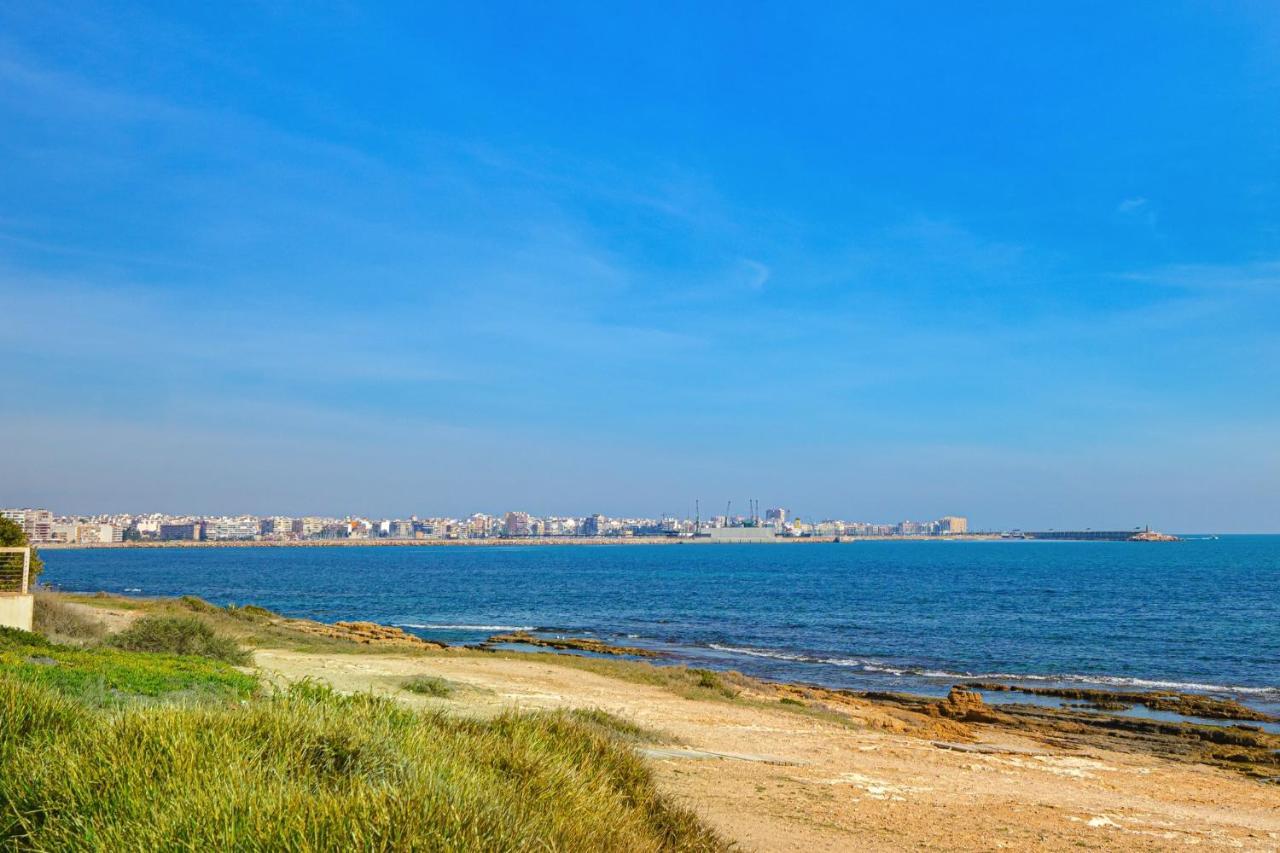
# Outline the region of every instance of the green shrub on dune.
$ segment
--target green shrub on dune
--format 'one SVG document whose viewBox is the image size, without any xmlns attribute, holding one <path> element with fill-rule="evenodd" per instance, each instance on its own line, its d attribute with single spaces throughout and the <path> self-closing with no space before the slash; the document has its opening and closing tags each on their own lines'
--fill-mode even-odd
<svg viewBox="0 0 1280 853">
<path fill-rule="evenodd" d="M 723 843 L 691 814 L 660 797 L 642 760 L 615 740 L 562 714 L 508 715 L 483 721 L 412 712 L 387 700 L 365 695 L 343 697 L 313 683 L 243 705 L 144 707 L 113 713 L 91 712 L 43 687 L 0 672 L 0 845 L 35 849 L 391 849 L 486 850 L 535 849 L 644 851 L 724 849 Z"/>
<path fill-rule="evenodd" d="M 453 686 L 446 680 L 438 677 L 423 675 L 418 675 L 405 680 L 401 685 L 403 689 L 413 693 L 439 698 L 447 698 L 453 694 Z"/>
<path fill-rule="evenodd" d="M 110 638 L 111 646 L 130 651 L 157 652 L 205 657 L 236 665 L 248 665 L 252 659 L 250 653 L 238 646 L 234 640 L 217 634 L 210 625 L 194 617 L 147 616 L 138 620 L 128 627 Z"/>
</svg>

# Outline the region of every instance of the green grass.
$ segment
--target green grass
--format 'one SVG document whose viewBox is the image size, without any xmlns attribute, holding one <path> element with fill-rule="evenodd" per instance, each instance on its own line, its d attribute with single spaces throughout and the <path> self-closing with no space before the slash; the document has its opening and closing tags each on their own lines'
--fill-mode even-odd
<svg viewBox="0 0 1280 853">
<path fill-rule="evenodd" d="M 597 708 L 586 709 L 580 708 L 566 712 L 572 719 L 583 725 L 620 740 L 633 743 L 664 743 L 672 740 L 668 735 L 644 727 L 630 720 Z"/>
<path fill-rule="evenodd" d="M 205 657 L 237 665 L 246 665 L 252 662 L 251 655 L 230 638 L 216 633 L 208 622 L 195 617 L 145 616 L 132 623 L 129 627 L 111 636 L 108 641 L 112 645 L 123 650 L 145 652 L 158 652 Z"/>
<path fill-rule="evenodd" d="M 249 697 L 257 687 L 257 680 L 217 661 L 196 657 L 162 654 L 139 654 L 108 647 L 84 648 L 54 644 L 40 636 L 10 629 L 0 629 L 0 671 L 9 677 L 100 707 L 125 705 L 139 700 L 162 701 L 203 699 L 236 700 Z"/>
<path fill-rule="evenodd" d="M 645 764 L 627 745 L 657 735 L 602 711 L 505 715 L 486 720 L 415 711 L 371 694 L 340 696 L 323 684 L 308 681 L 265 695 L 254 678 L 217 659 L 104 645 L 89 648 L 60 645 L 26 632 L 0 630 L 0 849 L 79 850 L 156 849 L 337 850 L 724 850 L 728 846 L 692 813 L 661 797 Z M 253 622 L 259 615 L 166 602 L 135 623 L 130 644 L 153 648 L 217 634 L 228 624 Z M 156 626 L 175 611 L 205 628 Z"/>
<path fill-rule="evenodd" d="M 689 812 L 660 797 L 643 762 L 594 720 L 582 721 L 566 714 L 506 715 L 485 721 L 417 713 L 370 695 L 343 697 L 312 683 L 243 704 L 139 707 L 111 712 L 94 711 L 48 687 L 28 681 L 6 667 L 0 673 L 0 846 L 24 849 L 95 850 L 139 849 L 440 850 L 566 850 L 635 851 L 724 849 L 726 845 Z"/>
<path fill-rule="evenodd" d="M 403 689 L 416 694 L 439 698 L 447 698 L 453 694 L 453 686 L 446 680 L 435 676 L 419 675 L 405 680 L 401 685 Z"/>
<path fill-rule="evenodd" d="M 106 592 L 86 593 L 78 593 L 58 592 L 53 594 L 61 599 L 90 606 L 108 608 L 128 610 L 146 610 L 149 604 L 157 599 L 138 598 L 111 594 Z"/>
<path fill-rule="evenodd" d="M 283 623 L 283 618 L 268 609 L 252 605 L 220 607 L 195 596 L 185 596 L 178 598 L 141 598 L 98 593 L 94 594 L 56 593 L 60 599 L 94 607 L 132 611 L 152 616 L 195 617 L 207 623 L 218 633 L 231 638 L 241 645 L 253 648 L 271 648 L 313 653 L 384 654 L 388 651 L 385 647 L 362 644 L 346 639 L 305 633 Z M 395 649 L 397 654 L 420 655 L 427 651 L 407 647 Z"/>
</svg>

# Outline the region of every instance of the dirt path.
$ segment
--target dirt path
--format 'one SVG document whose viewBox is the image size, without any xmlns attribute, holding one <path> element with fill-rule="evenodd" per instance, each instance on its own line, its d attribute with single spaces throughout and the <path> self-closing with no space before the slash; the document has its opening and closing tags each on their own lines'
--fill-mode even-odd
<svg viewBox="0 0 1280 853">
<path fill-rule="evenodd" d="M 978 744 L 949 744 L 874 726 L 849 726 L 779 708 L 686 699 L 659 687 L 632 683 L 545 662 L 466 656 L 320 655 L 264 649 L 255 658 L 268 678 L 291 680 L 311 676 L 345 691 L 382 690 L 408 703 L 474 714 L 496 713 L 502 709 L 601 708 L 671 736 L 672 742 L 647 749 L 663 788 L 692 807 L 748 850 L 1051 849 L 1088 848 L 1158 850 L 1191 847 L 1280 851 L 1280 789 L 1221 770 L 1102 750 L 1065 751 L 988 727 L 978 727 Z M 458 686 L 451 699 L 428 699 L 398 689 L 402 679 L 415 674 L 439 675 Z M 864 715 L 871 723 L 877 711 L 869 705 Z"/>
</svg>

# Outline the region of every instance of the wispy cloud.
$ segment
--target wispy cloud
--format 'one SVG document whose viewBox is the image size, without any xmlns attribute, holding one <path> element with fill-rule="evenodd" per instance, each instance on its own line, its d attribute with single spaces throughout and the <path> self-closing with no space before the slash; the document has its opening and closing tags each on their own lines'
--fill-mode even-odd
<svg viewBox="0 0 1280 853">
<path fill-rule="evenodd" d="M 1121 200 L 1116 207 L 1116 215 L 1123 220 L 1140 224 L 1152 229 L 1157 226 L 1158 219 L 1156 207 L 1148 198 L 1141 196 L 1133 196 Z"/>
<path fill-rule="evenodd" d="M 1234 264 L 1175 264 L 1127 274 L 1123 277 L 1129 280 L 1191 291 L 1212 292 L 1234 292 L 1242 294 L 1265 295 L 1280 294 L 1280 261 L 1258 261 Z"/>
<path fill-rule="evenodd" d="M 1133 197 L 1122 200 L 1117 206 L 1117 212 L 1127 215 L 1131 215 L 1149 209 L 1149 203 L 1147 199 L 1143 197 Z"/>
<path fill-rule="evenodd" d="M 763 290 L 771 275 L 771 269 L 761 262 L 744 257 L 740 262 L 746 273 L 746 286 L 749 290 L 758 292 Z"/>
</svg>

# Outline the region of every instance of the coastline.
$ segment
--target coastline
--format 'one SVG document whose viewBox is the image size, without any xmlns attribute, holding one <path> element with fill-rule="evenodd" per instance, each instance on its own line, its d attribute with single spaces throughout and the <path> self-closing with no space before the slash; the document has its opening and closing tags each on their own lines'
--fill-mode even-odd
<svg viewBox="0 0 1280 853">
<path fill-rule="evenodd" d="M 35 546 L 41 550 L 97 550 L 188 548 L 360 547 L 483 547 L 574 546 L 719 545 L 841 544 L 860 542 L 892 542 L 937 541 L 964 542 L 1025 541 L 994 534 L 966 534 L 941 536 L 906 536 L 778 537 L 773 540 L 720 541 L 707 538 L 656 537 L 536 537 L 469 539 L 358 539 L 304 540 L 158 541 L 136 541 L 112 543 L 39 543 Z"/>
<path fill-rule="evenodd" d="M 570 633 L 648 650 L 685 666 L 740 671 L 760 678 L 803 681 L 837 689 L 910 692 L 937 697 L 960 681 L 1000 681 L 1046 688 L 1110 690 L 1168 690 L 1228 696 L 1280 716 L 1280 686 L 1262 666 L 1200 666 L 1198 660 L 1163 656 L 1165 641 L 1180 623 L 1155 623 L 1144 633 L 1114 633 L 1100 611 L 1150 601 L 1145 581 L 1169 561 L 1198 566 L 1200 550 L 1228 566 L 1237 562 L 1230 545 L 1248 556 L 1256 542 L 1191 543 L 1182 549 L 960 546 L 893 541 L 875 546 L 760 549 L 676 549 L 640 546 L 665 540 L 577 540 L 576 547 L 545 540 L 474 540 L 477 546 L 428 551 L 397 550 L 394 541 L 378 545 L 211 543 L 51 551 L 45 578 L 64 589 L 105 590 L 132 595 L 198 595 L 221 604 L 252 601 L 285 613 L 328 621 L 370 619 L 451 644 L 480 644 L 496 632 L 524 629 L 549 638 Z M 1209 618 L 1193 623 L 1215 627 L 1193 632 L 1229 652 L 1234 641 L 1220 629 L 1249 611 L 1256 626 L 1267 626 L 1266 606 L 1216 616 L 1213 607 L 1167 611 Z M 1056 644 L 1026 625 L 1054 630 L 1065 620 L 1088 618 L 1102 645 L 1096 649 L 1087 639 Z M 1197 567 L 1189 581 L 1210 592 L 1240 579 L 1230 572 L 1218 579 Z M 988 623 L 985 615 L 994 590 L 1005 604 Z M 805 619 L 774 618 L 783 601 Z M 1265 650 L 1267 627 L 1246 635 Z M 309 590 L 312 579 L 324 579 L 324 596 Z M 1009 574 L 1023 566 L 1035 566 L 1035 572 Z M 1111 565 L 1135 567 L 1112 575 Z M 1030 617 L 999 618 L 1015 611 Z"/>
<path fill-rule="evenodd" d="M 943 699 L 903 694 L 848 691 L 592 655 L 431 646 L 370 623 L 325 624 L 281 617 L 256 607 L 217 607 L 200 600 L 61 594 L 61 599 L 108 623 L 114 631 L 149 613 L 194 614 L 254 651 L 252 671 L 267 684 L 323 683 L 344 694 L 373 693 L 433 714 L 488 720 L 513 712 L 570 711 L 612 713 L 656 735 L 633 746 L 651 767 L 660 787 L 744 848 L 771 850 L 893 850 L 921 846 L 968 850 L 1002 847 L 1068 850 L 1090 845 L 1116 849 L 1156 849 L 1193 844 L 1213 849 L 1272 850 L 1280 837 L 1280 739 L 1241 722 L 1209 727 L 1132 719 L 1070 707 L 992 705 L 962 686 Z M 408 692 L 407 682 L 424 676 L 446 686 L 445 696 Z"/>
<path fill-rule="evenodd" d="M 478 644 L 454 644 L 362 618 L 329 623 L 306 618 L 288 617 L 251 604 L 219 607 L 192 596 L 161 598 L 54 592 L 48 594 L 86 606 L 117 602 L 136 609 L 115 612 L 115 617 L 128 622 L 149 608 L 190 610 L 206 615 L 229 613 L 280 628 L 288 633 L 352 643 L 376 649 L 477 653 L 511 658 L 551 656 L 572 665 L 596 661 L 609 666 L 716 673 L 760 691 L 840 702 L 850 699 L 996 724 L 1011 728 L 1058 732 L 1058 736 L 1087 733 L 1089 738 L 1136 735 L 1145 738 L 1219 742 L 1224 731 L 1237 728 L 1262 736 L 1257 744 L 1227 735 L 1225 742 L 1263 748 L 1259 753 L 1207 754 L 1204 759 L 1244 772 L 1273 765 L 1274 778 L 1280 782 L 1280 718 L 1238 701 L 1209 693 L 1162 689 L 1047 688 L 1027 686 L 1015 678 L 996 683 L 958 674 L 949 681 L 950 693 L 943 696 L 906 687 L 894 689 L 852 689 L 782 677 L 746 675 L 734 669 L 703 670 L 697 664 L 646 648 L 616 645 L 598 638 L 521 630 L 494 634 Z M 947 710 L 957 691 L 968 695 L 968 704 L 953 715 Z"/>
</svg>

